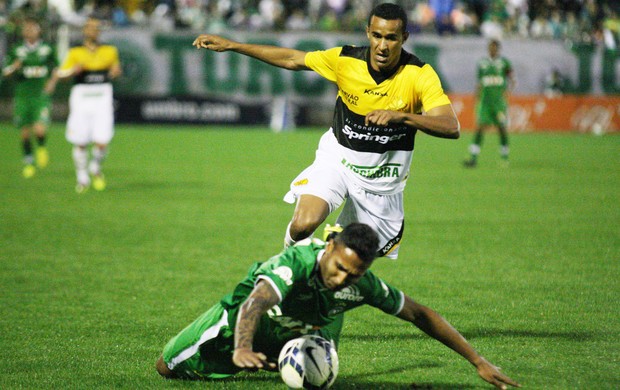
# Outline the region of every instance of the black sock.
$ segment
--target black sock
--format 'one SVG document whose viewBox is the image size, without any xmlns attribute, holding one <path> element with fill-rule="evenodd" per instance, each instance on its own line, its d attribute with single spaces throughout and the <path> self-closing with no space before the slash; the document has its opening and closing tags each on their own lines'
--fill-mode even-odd
<svg viewBox="0 0 620 390">
<path fill-rule="evenodd" d="M 24 139 L 22 142 L 24 156 L 31 156 L 32 154 L 32 144 L 30 140 L 31 139 Z"/>
</svg>

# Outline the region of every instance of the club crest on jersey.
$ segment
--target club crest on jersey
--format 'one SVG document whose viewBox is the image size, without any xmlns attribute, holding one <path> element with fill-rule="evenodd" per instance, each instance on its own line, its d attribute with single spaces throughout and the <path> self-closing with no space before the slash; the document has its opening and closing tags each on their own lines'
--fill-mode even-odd
<svg viewBox="0 0 620 390">
<path fill-rule="evenodd" d="M 337 299 L 358 302 L 362 301 L 365 298 L 361 295 L 357 286 L 348 286 L 334 293 L 334 298 Z"/>
<path fill-rule="evenodd" d="M 406 105 L 406 103 L 401 99 L 397 99 L 399 100 L 392 100 L 388 106 L 387 108 L 388 110 L 401 111 L 405 111 Z"/>
<path fill-rule="evenodd" d="M 292 269 L 286 266 L 281 266 L 276 268 L 271 272 L 276 275 L 280 277 L 285 283 L 288 286 L 292 285 L 292 278 L 293 274 Z"/>
</svg>

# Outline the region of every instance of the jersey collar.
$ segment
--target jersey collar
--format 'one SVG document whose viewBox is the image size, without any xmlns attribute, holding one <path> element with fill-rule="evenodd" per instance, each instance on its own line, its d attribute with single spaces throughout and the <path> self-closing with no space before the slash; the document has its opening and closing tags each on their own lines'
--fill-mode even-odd
<svg viewBox="0 0 620 390">
<path fill-rule="evenodd" d="M 389 72 L 385 73 L 374 70 L 371 65 L 370 60 L 370 48 L 368 48 L 366 54 L 366 58 L 367 68 L 370 75 L 376 83 L 378 85 L 391 77 L 404 65 L 409 61 L 410 54 L 403 49 L 402 48 L 398 64 Z"/>
</svg>

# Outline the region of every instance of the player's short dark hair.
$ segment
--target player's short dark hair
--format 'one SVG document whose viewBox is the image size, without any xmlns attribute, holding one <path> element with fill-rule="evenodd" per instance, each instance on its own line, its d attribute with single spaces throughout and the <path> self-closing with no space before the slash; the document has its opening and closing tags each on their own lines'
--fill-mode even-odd
<svg viewBox="0 0 620 390">
<path fill-rule="evenodd" d="M 346 226 L 343 230 L 334 237 L 334 244 L 341 244 L 355 251 L 362 261 L 366 263 L 370 263 L 376 258 L 379 244 L 378 234 L 368 225 L 360 223 L 353 223 Z"/>
<path fill-rule="evenodd" d="M 376 6 L 371 12 L 368 18 L 368 27 L 370 23 L 373 16 L 383 19 L 388 20 L 401 20 L 402 24 L 403 33 L 406 32 L 408 23 L 408 18 L 406 13 L 402 7 L 396 4 L 390 3 L 383 3 Z"/>
</svg>

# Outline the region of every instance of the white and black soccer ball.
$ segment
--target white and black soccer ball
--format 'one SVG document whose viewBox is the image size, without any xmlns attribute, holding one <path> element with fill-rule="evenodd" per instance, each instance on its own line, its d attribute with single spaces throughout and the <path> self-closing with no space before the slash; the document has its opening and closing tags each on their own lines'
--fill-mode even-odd
<svg viewBox="0 0 620 390">
<path fill-rule="evenodd" d="M 290 389 L 301 389 L 312 390 L 327 389 L 332 386 L 336 379 L 338 372 L 339 365 L 337 353 L 333 344 L 324 338 L 314 335 L 306 335 L 299 338 L 293 339 L 287 342 L 280 352 L 278 360 L 278 366 L 282 380 Z"/>
</svg>

